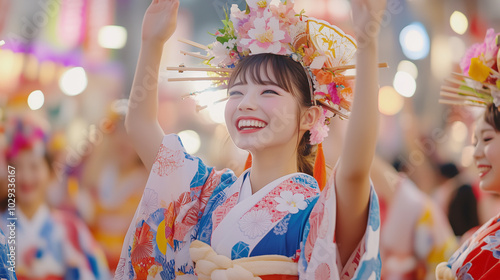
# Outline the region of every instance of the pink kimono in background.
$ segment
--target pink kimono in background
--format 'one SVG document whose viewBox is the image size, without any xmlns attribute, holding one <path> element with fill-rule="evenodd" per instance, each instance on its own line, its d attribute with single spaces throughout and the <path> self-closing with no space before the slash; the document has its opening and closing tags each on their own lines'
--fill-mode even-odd
<svg viewBox="0 0 500 280">
<path fill-rule="evenodd" d="M 177 135 L 167 135 L 163 140 L 154 164 L 141 201 L 125 239 L 120 261 L 114 279 L 197 279 L 189 253 L 189 247 L 192 241 L 199 240 L 211 245 L 217 254 L 224 255 L 234 260 L 249 257 L 275 254 L 285 256 L 297 263 L 297 276 L 288 279 L 327 279 L 379 279 L 381 266 L 378 248 L 379 230 L 380 226 L 378 201 L 372 188 L 370 201 L 369 216 L 364 237 L 344 267 L 340 263 L 337 247 L 334 241 L 336 200 L 333 179 L 320 194 L 315 178 L 302 173 L 290 174 L 277 179 L 252 195 L 247 170 L 237 179 L 231 170 L 218 171 L 204 165 L 201 160 L 186 153 Z"/>
<path fill-rule="evenodd" d="M 380 250 L 383 264 L 382 273 L 382 279 L 387 280 L 397 279 L 406 280 L 434 279 L 435 269 L 438 264 L 447 260 L 451 256 L 458 246 L 455 237 L 447 219 L 433 201 L 418 189 L 407 177 L 401 176 L 399 185 L 391 202 L 380 201 L 382 206 L 381 216 L 382 222 Z"/>
</svg>

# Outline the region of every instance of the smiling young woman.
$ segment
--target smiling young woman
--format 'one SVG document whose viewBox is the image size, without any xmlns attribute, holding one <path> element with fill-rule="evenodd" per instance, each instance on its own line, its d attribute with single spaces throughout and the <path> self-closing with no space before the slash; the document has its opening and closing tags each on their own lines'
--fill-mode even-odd
<svg viewBox="0 0 500 280">
<path fill-rule="evenodd" d="M 471 87 L 461 87 L 468 89 L 475 95 L 479 96 L 475 103 L 463 101 L 462 105 L 478 105 L 477 100 L 479 100 L 484 104 L 488 104 L 484 113 L 477 121 L 474 133 L 475 148 L 473 156 L 476 166 L 479 171 L 479 185 L 482 191 L 500 194 L 500 114 L 499 110 L 500 100 L 500 76 L 498 72 L 500 64 L 500 33 L 495 33 L 493 29 L 488 29 L 484 43 L 473 45 L 466 53 L 461 63 L 464 76 Z M 436 276 L 438 280 L 464 279 L 480 279 L 485 280 L 498 279 L 500 274 L 500 213 L 499 213 L 483 225 L 455 252 L 448 262 L 441 263 L 436 270 Z M 478 94 L 479 91 L 487 94 Z"/>
<path fill-rule="evenodd" d="M 217 41 L 208 48 L 213 55 L 209 62 L 232 73 L 227 83 L 228 99 L 225 111 L 226 126 L 234 143 L 252 154 L 252 166 L 238 178 L 228 169 L 218 171 L 205 165 L 201 159 L 187 154 L 177 135 L 164 135 L 157 121 L 157 85 L 145 87 L 140 82 L 154 80 L 151 73 L 157 76 L 163 45 L 174 32 L 179 2 L 175 0 L 154 0 L 146 13 L 143 23 L 142 47 L 132 88 L 126 122 L 128 133 L 139 155 L 151 173 L 141 201 L 126 237 L 115 279 L 143 279 L 151 277 L 194 279 L 276 279 L 317 279 L 322 276 L 331 279 L 379 279 L 381 266 L 378 251 L 379 218 L 377 197 L 370 183 L 369 172 L 375 149 L 378 123 L 378 90 L 377 37 L 381 21 L 378 17 L 385 9 L 385 0 L 353 0 L 353 14 L 355 30 L 364 30 L 370 25 L 370 34 L 358 33 L 364 44 L 357 49 L 356 95 L 352 101 L 352 90 L 343 75 L 330 69 L 348 64 L 356 49 L 354 39 L 328 23 L 307 18 L 293 10 L 293 0 L 271 5 L 269 1 L 247 0 L 247 11 L 241 11 L 234 4 L 223 29 L 217 31 Z M 340 114 L 346 113 L 342 106 L 352 109 L 344 149 L 335 170 L 322 191 L 313 175 L 312 160 L 316 147 L 326 135 L 328 119 L 334 115 L 318 102 L 326 102 Z M 323 39 L 339 50 L 333 55 L 331 49 L 321 50 Z M 332 41 L 331 36 L 343 36 Z"/>
</svg>

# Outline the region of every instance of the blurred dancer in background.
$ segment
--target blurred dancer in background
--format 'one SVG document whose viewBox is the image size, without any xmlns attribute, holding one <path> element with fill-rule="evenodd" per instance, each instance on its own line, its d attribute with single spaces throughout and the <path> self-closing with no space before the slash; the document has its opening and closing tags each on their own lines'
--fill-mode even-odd
<svg viewBox="0 0 500 280">
<path fill-rule="evenodd" d="M 46 129 L 32 118 L 25 116 L 21 118 L 9 118 L 6 125 L 7 147 L 5 154 L 8 164 L 16 168 L 16 239 L 18 240 L 16 250 L 16 271 L 18 279 L 109 279 L 110 275 L 108 269 L 106 260 L 102 251 L 82 220 L 69 213 L 50 209 L 46 202 L 47 189 L 52 173 L 50 157 L 47 152 L 46 145 L 49 136 Z M 3 232 L 8 232 L 7 223 L 11 213 L 4 211 L 1 216 L 2 221 L 1 225 Z"/>
</svg>

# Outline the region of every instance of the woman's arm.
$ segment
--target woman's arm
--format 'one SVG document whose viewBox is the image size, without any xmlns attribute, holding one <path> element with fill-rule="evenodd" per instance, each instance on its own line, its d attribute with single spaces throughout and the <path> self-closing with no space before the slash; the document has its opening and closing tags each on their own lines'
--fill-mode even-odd
<svg viewBox="0 0 500 280">
<path fill-rule="evenodd" d="M 369 172 L 375 152 L 379 118 L 378 105 L 378 44 L 377 40 L 380 27 L 380 19 L 385 9 L 385 0 L 352 0 L 354 26 L 358 43 L 356 66 L 356 73 L 355 91 L 351 114 L 345 137 L 344 146 L 340 159 L 336 175 L 337 209 L 337 215 L 336 238 L 341 258 L 344 265 L 361 240 L 366 229 L 370 190 Z"/>
<path fill-rule="evenodd" d="M 142 31 L 142 43 L 136 70 L 129 100 L 128 112 L 125 121 L 127 132 L 137 152 L 149 172 L 154 162 L 157 151 L 162 141 L 164 134 L 158 122 L 158 80 L 159 66 L 162 54 L 164 44 L 171 36 L 176 29 L 177 13 L 179 5 L 179 0 L 153 0 L 146 12 L 143 20 Z"/>
</svg>

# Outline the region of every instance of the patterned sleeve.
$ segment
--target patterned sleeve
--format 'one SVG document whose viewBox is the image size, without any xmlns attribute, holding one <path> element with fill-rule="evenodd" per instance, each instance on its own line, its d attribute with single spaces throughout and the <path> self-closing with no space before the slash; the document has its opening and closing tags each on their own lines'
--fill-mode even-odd
<svg viewBox="0 0 500 280">
<path fill-rule="evenodd" d="M 364 235 L 357 248 L 352 254 L 350 258 L 343 268 L 341 264 L 337 246 L 334 239 L 335 234 L 336 202 L 334 175 L 331 176 L 311 213 L 304 235 L 304 241 L 301 245 L 301 253 L 299 263 L 299 274 L 301 278 L 308 279 L 330 279 L 334 280 L 353 279 L 359 280 L 366 279 L 380 279 L 381 271 L 381 263 L 379 251 L 380 225 L 380 220 L 378 198 L 372 185 L 371 189 L 369 205 L 368 221 Z"/>
<path fill-rule="evenodd" d="M 165 136 L 160 147 L 153 165 L 140 203 L 126 235 L 123 246 L 120 260 L 115 275 L 115 279 L 174 279 L 182 275 L 194 275 L 193 265 L 189 256 L 189 245 L 196 235 L 199 219 L 203 214 L 209 198 L 220 182 L 228 177 L 234 177 L 231 171 L 216 171 L 212 168 L 205 165 L 202 160 L 186 153 L 178 136 L 173 134 Z"/>
<path fill-rule="evenodd" d="M 16 259 L 15 253 L 10 250 L 9 244 L 8 240 L 0 228 L 0 279 L 16 280 L 15 268 L 15 264 L 11 261 Z M 11 258 L 12 255 L 12 260 Z"/>
</svg>

